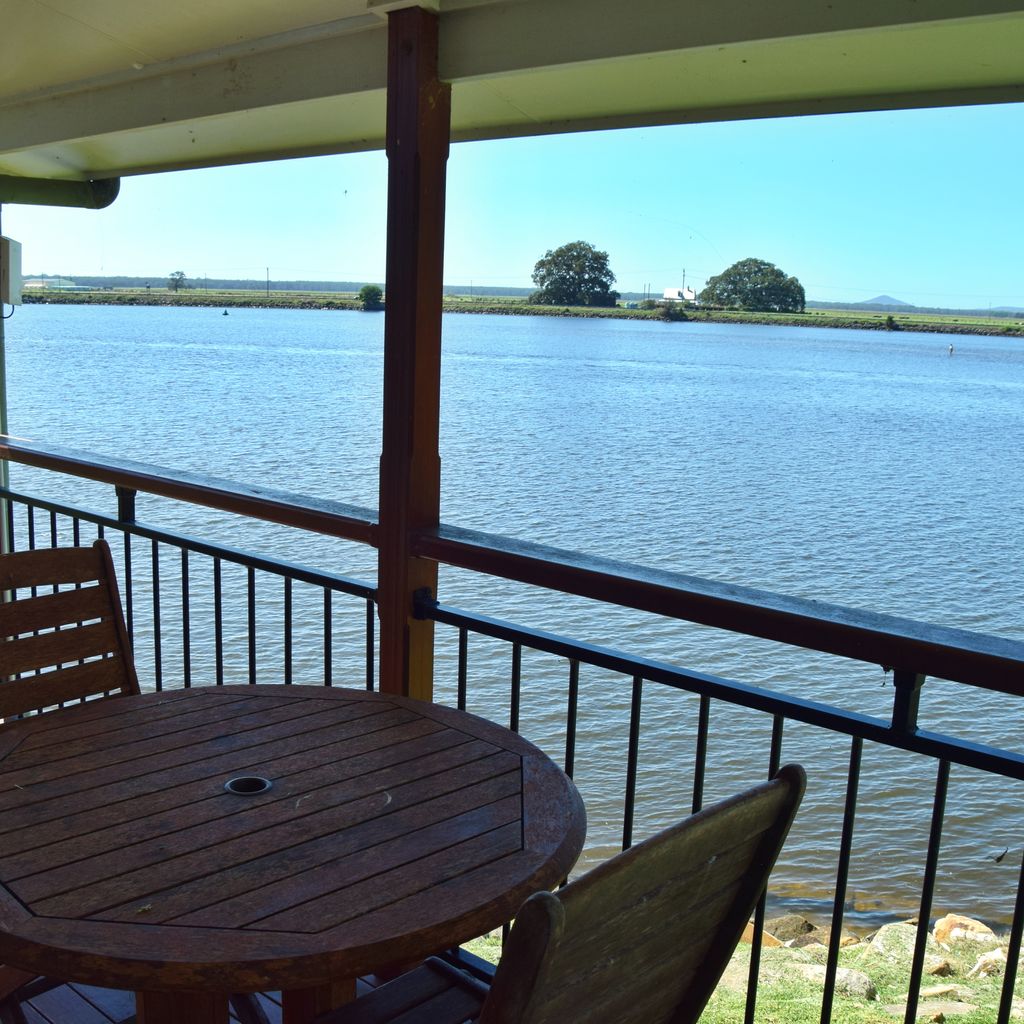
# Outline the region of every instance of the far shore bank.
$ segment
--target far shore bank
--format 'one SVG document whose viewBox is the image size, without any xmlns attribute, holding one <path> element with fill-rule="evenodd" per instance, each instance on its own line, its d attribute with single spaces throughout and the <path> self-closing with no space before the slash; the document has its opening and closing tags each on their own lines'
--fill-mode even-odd
<svg viewBox="0 0 1024 1024">
<path fill-rule="evenodd" d="M 1024 321 L 1008 318 L 983 318 L 967 316 L 908 314 L 811 309 L 799 314 L 763 313 L 692 308 L 646 309 L 620 307 L 561 307 L 532 305 L 520 299 L 498 299 L 446 296 L 443 302 L 443 312 L 516 316 L 629 319 L 675 323 L 726 323 L 768 326 L 817 327 L 1012 337 L 1024 337 Z M 30 291 L 23 294 L 24 304 L 57 304 L 208 307 L 229 310 L 235 308 L 276 308 L 362 311 L 358 297 L 332 293 L 272 292 L 268 295 L 226 292 L 102 291 Z"/>
</svg>

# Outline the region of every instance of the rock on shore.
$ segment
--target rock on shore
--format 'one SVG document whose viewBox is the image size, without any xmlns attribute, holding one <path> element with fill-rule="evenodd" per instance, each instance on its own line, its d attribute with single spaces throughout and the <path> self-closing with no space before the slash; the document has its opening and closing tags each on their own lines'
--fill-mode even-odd
<svg viewBox="0 0 1024 1024">
<path fill-rule="evenodd" d="M 924 982 L 918 993 L 919 1018 L 933 1021 L 949 1020 L 991 1008 L 1007 965 L 1007 941 L 982 922 L 960 914 L 948 914 L 938 919 L 925 940 Z M 880 1019 L 902 1019 L 906 1013 L 906 990 L 919 933 L 917 920 L 886 925 L 863 938 L 844 930 L 838 941 L 844 956 L 836 973 L 836 996 L 876 1005 Z M 791 914 L 765 921 L 762 937 L 761 985 L 783 987 L 800 982 L 824 986 L 830 929 L 818 927 L 802 916 Z M 723 985 L 736 993 L 745 985 L 744 953 L 740 953 L 723 980 Z M 1016 999 L 1012 1017 L 1024 1020 L 1024 1003 Z M 753 940 L 753 924 L 749 924 L 743 938 L 744 944 Z"/>
</svg>

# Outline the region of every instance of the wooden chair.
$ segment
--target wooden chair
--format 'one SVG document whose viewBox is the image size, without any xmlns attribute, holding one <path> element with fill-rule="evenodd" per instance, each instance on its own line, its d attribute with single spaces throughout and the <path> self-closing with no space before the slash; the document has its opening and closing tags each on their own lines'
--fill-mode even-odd
<svg viewBox="0 0 1024 1024">
<path fill-rule="evenodd" d="M 115 697 L 139 692 L 111 551 L 106 541 L 96 541 L 91 548 L 51 548 L 0 555 L 0 719 L 36 713 L 51 713 L 70 703 L 97 697 Z M 0 1024 L 26 1024 L 22 1002 L 63 982 L 54 979 L 41 978 L 0 963 Z M 231 1008 L 243 1024 L 266 1024 L 266 1017 L 254 995 L 230 995 Z"/>
<path fill-rule="evenodd" d="M 139 689 L 109 549 L 105 541 L 97 540 L 91 548 L 58 548 L 19 552 L 0 556 L 0 719 L 59 708 L 67 703 L 93 697 L 137 694 Z"/>
<path fill-rule="evenodd" d="M 138 694 L 139 688 L 110 552 L 105 540 L 96 540 L 91 548 L 58 548 L 19 552 L 0 556 L 0 719 L 32 713 L 48 713 L 84 699 Z M 63 982 L 55 979 L 41 978 L 0 963 L 0 1024 L 26 1024 L 22 1002 Z M 267 1019 L 255 997 L 243 994 L 230 996 L 232 1008 L 243 1024 L 266 1024 Z"/>
<path fill-rule="evenodd" d="M 92 697 L 139 693 L 138 683 L 124 622 L 109 546 L 99 539 L 91 548 L 51 548 L 0 555 L 0 719 L 57 709 L 65 704 Z M 24 1020 L 20 1008 L 8 997 L 35 976 L 0 963 L 0 1019 Z"/>
<path fill-rule="evenodd" d="M 556 893 L 540 892 L 529 898 L 518 913 L 490 988 L 436 957 L 345 1007 L 316 1018 L 319 1024 L 456 1024 L 472 1020 L 484 1024 L 626 1024 L 630 1022 L 688 1024 L 697 1021 L 724 970 L 763 890 L 801 799 L 806 778 L 800 766 L 790 764 L 768 782 L 696 814 L 601 865 Z"/>
</svg>

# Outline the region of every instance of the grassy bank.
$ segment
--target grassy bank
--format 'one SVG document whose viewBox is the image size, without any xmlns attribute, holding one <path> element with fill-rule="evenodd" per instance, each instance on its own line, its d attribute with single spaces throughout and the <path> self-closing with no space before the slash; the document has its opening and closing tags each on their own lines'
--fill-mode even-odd
<svg viewBox="0 0 1024 1024">
<path fill-rule="evenodd" d="M 149 291 L 140 290 L 64 291 L 26 291 L 23 295 L 24 304 L 75 304 L 121 306 L 169 306 L 230 308 L 281 308 L 359 310 L 361 305 L 356 295 L 310 292 L 275 292 L 265 293 L 234 291 L 212 291 L 187 290 L 180 292 L 153 289 Z"/>
<path fill-rule="evenodd" d="M 915 922 L 891 925 L 861 941 L 853 941 L 839 950 L 837 986 L 830 1020 L 835 1024 L 900 1024 L 905 1018 L 912 956 L 917 934 Z M 926 945 L 925 972 L 919 991 L 918 1020 L 962 1024 L 993 1024 L 1001 996 L 1005 961 L 992 951 L 1006 951 L 1007 936 L 993 936 L 987 941 L 961 940 L 940 944 L 929 934 Z M 759 968 L 756 1024 L 820 1024 L 827 947 L 814 940 L 805 945 L 779 945 L 762 949 Z M 741 941 L 701 1019 L 701 1024 L 736 1024 L 744 1019 L 751 946 Z M 467 949 L 491 963 L 497 963 L 501 952 L 500 930 L 465 945 Z M 1022 983 L 1018 980 L 1012 1014 L 1014 1020 L 1024 1017 Z"/>
<path fill-rule="evenodd" d="M 1019 319 L 962 315 L 888 314 L 873 311 L 809 310 L 800 314 L 757 313 L 688 309 L 672 311 L 671 322 L 728 323 L 803 327 L 820 327 L 1020 337 L 1024 338 L 1024 320 Z M 27 291 L 24 296 L 25 303 L 179 306 L 231 308 L 239 307 L 356 310 L 362 308 L 355 293 L 296 292 L 209 291 L 194 289 L 177 292 L 151 288 L 147 290 L 59 291 Z M 519 298 L 449 296 L 443 302 L 444 312 L 584 318 L 608 318 L 662 321 L 670 320 L 663 309 L 646 309 L 534 306 Z"/>
</svg>

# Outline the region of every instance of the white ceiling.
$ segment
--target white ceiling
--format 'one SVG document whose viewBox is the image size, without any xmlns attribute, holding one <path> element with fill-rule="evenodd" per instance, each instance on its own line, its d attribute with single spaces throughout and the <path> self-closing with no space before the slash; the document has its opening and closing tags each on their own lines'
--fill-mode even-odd
<svg viewBox="0 0 1024 1024">
<path fill-rule="evenodd" d="M 453 85 L 452 138 L 462 140 L 637 125 L 883 108 L 1024 100 L 1024 0 L 618 0 L 431 0 L 440 17 L 440 75 Z M 5 0 L 0 7 L 0 174 L 79 180 L 171 169 L 383 147 L 384 143 L 387 9 L 407 5 L 406 0 Z"/>
</svg>

